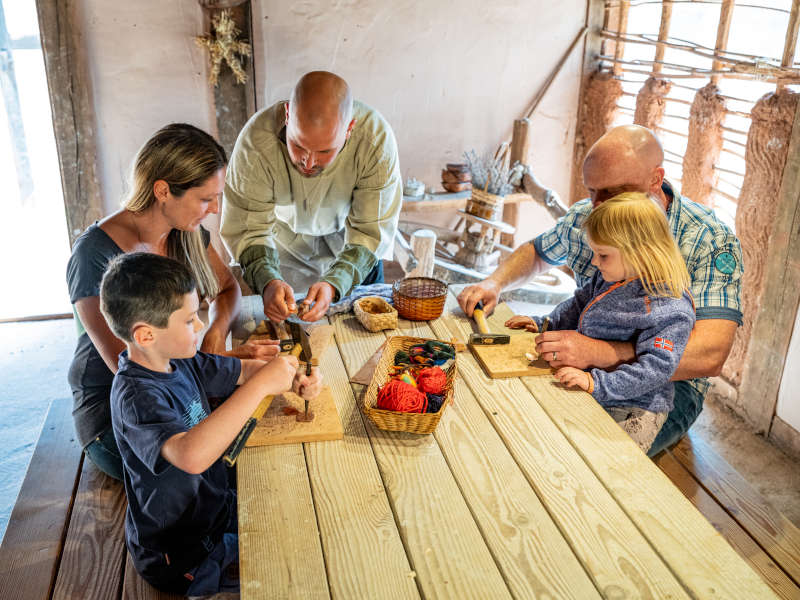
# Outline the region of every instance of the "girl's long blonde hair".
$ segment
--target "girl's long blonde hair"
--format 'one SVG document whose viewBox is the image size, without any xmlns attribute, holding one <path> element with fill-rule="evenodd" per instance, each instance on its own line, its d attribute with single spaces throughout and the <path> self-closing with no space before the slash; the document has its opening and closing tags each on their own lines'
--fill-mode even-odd
<svg viewBox="0 0 800 600">
<path fill-rule="evenodd" d="M 626 192 L 615 196 L 601 204 L 592 211 L 584 223 L 585 229 L 593 243 L 618 248 L 623 260 L 639 277 L 646 292 L 655 296 L 669 296 L 679 298 L 690 287 L 690 279 L 684 260 L 669 228 L 665 213 L 649 195 L 636 192 Z"/>
<path fill-rule="evenodd" d="M 131 179 L 131 191 L 124 203 L 125 208 L 134 213 L 140 213 L 151 207 L 156 201 L 153 189 L 156 181 L 163 180 L 169 185 L 170 194 L 180 198 L 188 189 L 202 185 L 208 178 L 227 165 L 226 152 L 209 134 L 189 124 L 175 123 L 161 128 L 141 147 L 135 159 Z M 201 231 L 190 232 L 173 229 L 167 238 L 167 255 L 187 266 L 196 280 L 200 296 L 212 300 L 219 292 L 219 283 L 211 266 Z"/>
</svg>

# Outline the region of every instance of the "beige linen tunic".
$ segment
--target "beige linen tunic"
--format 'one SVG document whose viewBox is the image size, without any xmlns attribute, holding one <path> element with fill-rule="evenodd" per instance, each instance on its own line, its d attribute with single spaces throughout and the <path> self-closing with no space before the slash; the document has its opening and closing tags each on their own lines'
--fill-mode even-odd
<svg viewBox="0 0 800 600">
<path fill-rule="evenodd" d="M 221 235 L 231 253 L 242 265 L 246 281 L 257 294 L 273 279 L 282 278 L 297 291 L 304 291 L 316 281 L 327 281 L 337 289 L 337 298 L 346 295 L 354 285 L 359 284 L 393 243 L 402 201 L 402 186 L 396 142 L 391 127 L 377 111 L 360 102 L 354 102 L 353 113 L 356 122 L 349 138 L 335 160 L 318 177 L 306 178 L 291 163 L 285 141 L 285 102 L 281 101 L 255 114 L 244 127 L 237 140 L 228 166 L 222 213 Z"/>
</svg>

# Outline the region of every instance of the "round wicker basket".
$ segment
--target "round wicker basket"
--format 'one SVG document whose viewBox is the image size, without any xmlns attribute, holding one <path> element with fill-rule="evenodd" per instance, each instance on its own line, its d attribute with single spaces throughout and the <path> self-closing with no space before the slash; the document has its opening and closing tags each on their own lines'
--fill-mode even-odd
<svg viewBox="0 0 800 600">
<path fill-rule="evenodd" d="M 435 319 L 442 315 L 448 288 L 447 284 L 436 279 L 425 277 L 412 277 L 395 282 L 393 289 L 393 304 L 402 318 L 419 321 Z"/>
</svg>

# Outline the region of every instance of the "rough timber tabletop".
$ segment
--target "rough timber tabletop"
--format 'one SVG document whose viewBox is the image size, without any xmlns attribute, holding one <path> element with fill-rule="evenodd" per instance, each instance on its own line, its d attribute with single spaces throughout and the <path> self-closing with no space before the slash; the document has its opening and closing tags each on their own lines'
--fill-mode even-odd
<svg viewBox="0 0 800 600">
<path fill-rule="evenodd" d="M 473 328 L 450 296 L 444 316 L 427 324 L 401 321 L 399 330 L 375 333 L 365 331 L 352 314 L 331 318 L 336 338 L 322 356 L 321 368 L 343 422 L 343 440 L 244 449 L 238 464 L 240 551 L 243 598 L 492 598 L 551 597 L 774 598 L 771 591 L 679 491 L 587 394 L 564 390 L 549 376 L 489 380 L 470 352 L 459 353 L 455 402 L 447 408 L 433 436 L 380 431 L 361 413 L 359 400 L 364 386 L 348 382 L 389 335 L 408 335 L 465 340 Z"/>
</svg>

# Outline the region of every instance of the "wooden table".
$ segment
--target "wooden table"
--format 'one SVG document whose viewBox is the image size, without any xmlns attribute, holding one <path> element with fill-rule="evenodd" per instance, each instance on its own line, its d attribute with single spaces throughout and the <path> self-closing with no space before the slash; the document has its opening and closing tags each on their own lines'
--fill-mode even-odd
<svg viewBox="0 0 800 600">
<path fill-rule="evenodd" d="M 242 598 L 589 598 L 775 598 L 772 592 L 659 469 L 635 445 L 587 393 L 565 390 L 549 377 L 489 380 L 469 353 L 461 353 L 454 405 L 449 406 L 433 436 L 383 432 L 362 415 L 359 402 L 363 388 L 347 381 L 384 341 L 386 335 L 366 332 L 352 314 L 334 316 L 336 341 L 322 356 L 321 366 L 326 382 L 333 390 L 346 434 L 341 441 L 245 449 L 239 460 L 238 475 Z M 473 329 L 450 297 L 445 316 L 429 323 L 401 322 L 399 334 L 465 339 Z"/>
</svg>

